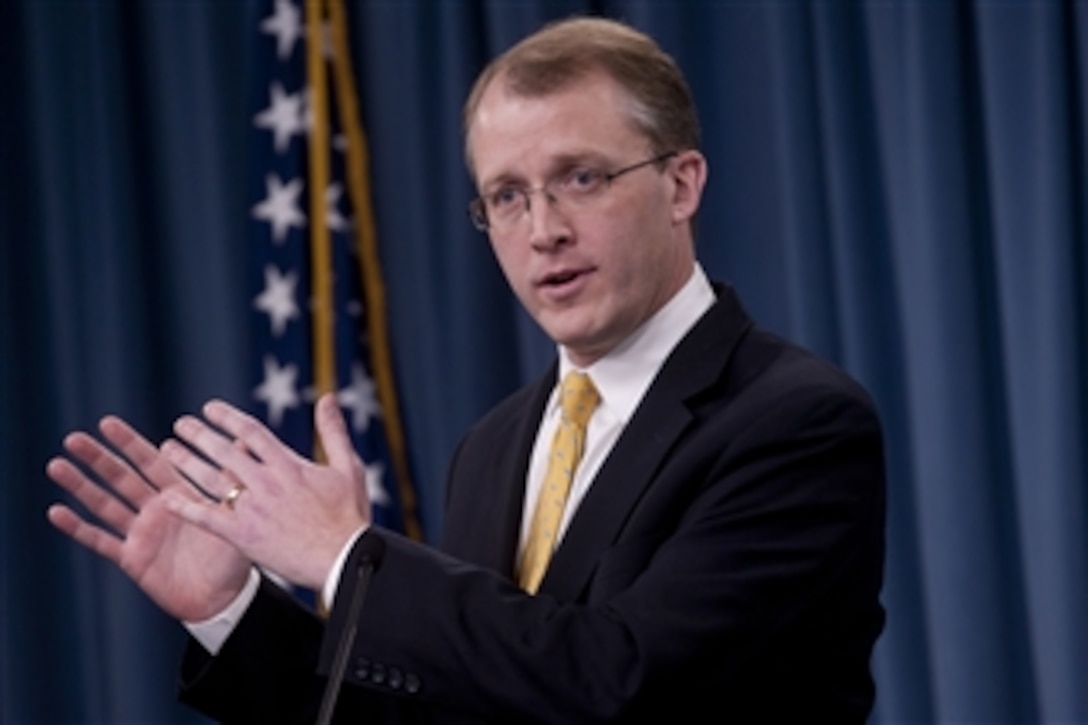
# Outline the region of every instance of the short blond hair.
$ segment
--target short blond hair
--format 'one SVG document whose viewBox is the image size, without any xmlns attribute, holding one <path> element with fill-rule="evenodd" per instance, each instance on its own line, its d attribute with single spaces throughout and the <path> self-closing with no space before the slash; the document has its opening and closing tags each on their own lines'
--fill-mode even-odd
<svg viewBox="0 0 1088 725">
<path fill-rule="evenodd" d="M 658 154 L 698 148 L 700 135 L 697 114 L 689 87 L 675 61 L 647 35 L 619 21 L 593 17 L 576 17 L 552 23 L 521 41 L 493 60 L 480 74 L 464 106 L 463 119 L 466 142 L 477 109 L 486 90 L 493 82 L 500 81 L 514 94 L 529 97 L 544 96 L 557 91 L 595 72 L 604 72 L 629 95 L 631 120 L 650 142 L 651 150 Z"/>
</svg>

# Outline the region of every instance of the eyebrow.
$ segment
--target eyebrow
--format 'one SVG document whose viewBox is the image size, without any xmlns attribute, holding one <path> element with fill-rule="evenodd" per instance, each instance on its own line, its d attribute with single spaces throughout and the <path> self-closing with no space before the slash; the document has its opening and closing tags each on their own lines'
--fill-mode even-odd
<svg viewBox="0 0 1088 725">
<path fill-rule="evenodd" d="M 547 175 L 546 183 L 575 167 L 581 166 L 598 167 L 607 165 L 603 156 L 599 152 L 588 151 L 584 152 L 560 154 L 549 162 L 550 170 Z M 485 193 L 489 193 L 494 190 L 509 185 L 526 187 L 530 186 L 524 177 L 513 173 L 504 172 L 480 186 L 480 190 Z"/>
</svg>

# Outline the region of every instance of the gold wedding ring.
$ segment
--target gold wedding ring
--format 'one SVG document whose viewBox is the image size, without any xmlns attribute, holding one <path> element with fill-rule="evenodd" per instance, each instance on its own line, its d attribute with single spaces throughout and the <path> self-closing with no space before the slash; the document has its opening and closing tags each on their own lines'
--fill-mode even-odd
<svg viewBox="0 0 1088 725">
<path fill-rule="evenodd" d="M 240 495 L 246 490 L 246 486 L 240 482 L 238 482 L 227 492 L 223 500 L 228 509 L 233 511 L 235 507 L 235 504 Z"/>
</svg>

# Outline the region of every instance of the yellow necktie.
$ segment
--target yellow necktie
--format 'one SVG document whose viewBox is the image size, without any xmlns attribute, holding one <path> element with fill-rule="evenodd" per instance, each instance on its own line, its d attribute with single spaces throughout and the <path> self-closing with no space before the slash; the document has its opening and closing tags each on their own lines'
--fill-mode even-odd
<svg viewBox="0 0 1088 725">
<path fill-rule="evenodd" d="M 560 389 L 561 420 L 553 439 L 546 472 L 536 506 L 519 571 L 519 583 L 529 594 L 537 591 L 554 549 L 557 534 L 575 470 L 583 455 L 587 422 L 600 401 L 600 397 L 590 378 L 582 373 L 570 372 L 564 378 Z"/>
</svg>

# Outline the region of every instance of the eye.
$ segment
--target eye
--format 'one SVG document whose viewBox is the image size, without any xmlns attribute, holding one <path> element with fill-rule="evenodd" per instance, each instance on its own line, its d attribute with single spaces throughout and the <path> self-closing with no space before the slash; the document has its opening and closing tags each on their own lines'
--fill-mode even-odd
<svg viewBox="0 0 1088 725">
<path fill-rule="evenodd" d="M 508 210 L 516 209 L 521 200 L 523 193 L 518 187 L 512 186 L 504 186 L 492 192 L 486 196 L 487 205 L 492 210 L 500 214 Z"/>
<path fill-rule="evenodd" d="M 574 167 L 562 177 L 560 185 L 564 192 L 578 194 L 589 194 L 598 190 L 604 184 L 605 174 L 599 170 L 585 167 Z"/>
</svg>

